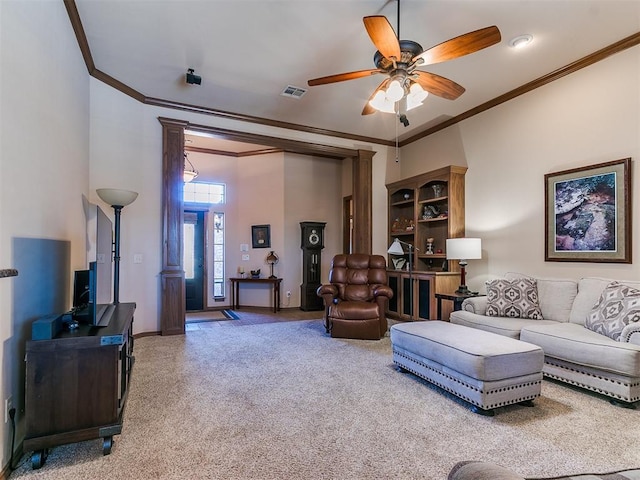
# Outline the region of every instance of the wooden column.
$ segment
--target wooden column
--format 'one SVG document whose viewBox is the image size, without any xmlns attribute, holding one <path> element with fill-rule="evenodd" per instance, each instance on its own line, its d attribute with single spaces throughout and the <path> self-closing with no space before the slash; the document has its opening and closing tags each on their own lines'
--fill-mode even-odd
<svg viewBox="0 0 640 480">
<path fill-rule="evenodd" d="M 353 167 L 352 171 L 353 181 L 353 252 L 372 254 L 372 159 L 376 152 L 368 150 L 358 150 L 358 156 L 353 158 Z"/>
<path fill-rule="evenodd" d="M 185 283 L 183 261 L 183 206 L 184 132 L 187 122 L 160 119 L 163 130 L 163 167 L 162 212 L 163 216 L 162 245 L 161 297 L 160 316 L 161 331 L 162 335 L 185 334 Z"/>
</svg>

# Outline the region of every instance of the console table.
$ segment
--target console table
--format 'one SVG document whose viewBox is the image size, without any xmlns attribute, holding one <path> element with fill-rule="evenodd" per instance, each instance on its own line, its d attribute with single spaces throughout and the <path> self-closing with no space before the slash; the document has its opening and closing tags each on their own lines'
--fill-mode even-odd
<svg viewBox="0 0 640 480">
<path fill-rule="evenodd" d="M 230 278 L 232 286 L 232 309 L 240 309 L 239 289 L 240 283 L 259 284 L 271 284 L 273 289 L 273 312 L 275 313 L 280 310 L 280 290 L 282 278 Z"/>
<path fill-rule="evenodd" d="M 41 468 L 46 459 L 47 449 L 60 445 L 101 438 L 103 439 L 103 454 L 108 455 L 111 451 L 114 435 L 121 433 L 131 371 L 134 363 L 132 325 L 136 303 L 118 303 L 107 327 L 94 327 L 84 324 L 74 331 L 63 330 L 55 338 L 47 340 L 30 340 L 26 342 L 26 366 L 25 399 L 26 433 L 23 446 L 24 451 L 33 451 L 32 464 L 33 469 Z"/>
</svg>

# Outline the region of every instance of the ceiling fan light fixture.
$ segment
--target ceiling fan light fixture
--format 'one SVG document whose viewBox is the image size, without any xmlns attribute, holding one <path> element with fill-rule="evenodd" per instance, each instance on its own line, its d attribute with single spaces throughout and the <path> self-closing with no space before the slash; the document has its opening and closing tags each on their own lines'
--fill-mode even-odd
<svg viewBox="0 0 640 480">
<path fill-rule="evenodd" d="M 403 86 L 399 79 L 395 78 L 390 82 L 386 92 L 386 97 L 389 101 L 396 102 L 400 100 L 404 97 L 405 93 Z"/>
<path fill-rule="evenodd" d="M 424 90 L 420 84 L 414 82 L 411 86 L 407 95 L 407 111 L 422 105 L 424 100 L 428 97 L 428 92 Z"/>
<path fill-rule="evenodd" d="M 423 105 L 423 101 L 418 101 L 415 99 L 413 99 L 409 96 L 407 96 L 407 105 L 406 110 L 409 111 L 413 109 Z"/>
<path fill-rule="evenodd" d="M 387 113 L 395 113 L 395 102 L 391 101 L 388 97 L 385 91 L 379 89 L 369 103 L 372 107 L 379 111 Z"/>
</svg>

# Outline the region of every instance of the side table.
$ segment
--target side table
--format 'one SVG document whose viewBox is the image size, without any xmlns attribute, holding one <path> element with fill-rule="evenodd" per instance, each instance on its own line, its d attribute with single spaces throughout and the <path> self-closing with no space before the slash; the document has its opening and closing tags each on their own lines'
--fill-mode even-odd
<svg viewBox="0 0 640 480">
<path fill-rule="evenodd" d="M 232 307 L 235 310 L 240 309 L 239 287 L 241 283 L 266 284 L 271 284 L 273 288 L 273 312 L 276 313 L 280 310 L 280 289 L 282 278 L 254 278 L 250 277 L 244 278 L 237 278 L 233 277 L 229 279 L 231 281 Z"/>
<path fill-rule="evenodd" d="M 455 293 L 436 293 L 435 296 L 437 300 L 437 318 L 442 320 L 442 300 L 448 300 L 453 301 L 453 311 L 461 310 L 462 304 L 465 299 L 472 297 L 485 296 L 479 294 L 476 292 L 471 292 L 462 294 L 453 292 Z"/>
</svg>

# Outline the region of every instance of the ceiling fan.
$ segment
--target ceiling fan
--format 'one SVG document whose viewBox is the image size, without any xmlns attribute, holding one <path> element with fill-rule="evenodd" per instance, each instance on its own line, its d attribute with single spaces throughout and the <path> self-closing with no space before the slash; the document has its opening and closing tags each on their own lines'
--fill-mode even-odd
<svg viewBox="0 0 640 480">
<path fill-rule="evenodd" d="M 458 98 L 465 90 L 462 86 L 449 79 L 417 68 L 450 60 L 484 49 L 502 41 L 499 29 L 495 26 L 488 27 L 458 36 L 425 50 L 416 42 L 409 40 L 400 40 L 390 23 L 385 16 L 376 15 L 363 18 L 365 28 L 377 50 L 374 56 L 375 68 L 332 75 L 309 80 L 307 85 L 315 86 L 362 78 L 377 74 L 386 74 L 387 78 L 376 88 L 365 105 L 361 115 L 369 115 L 378 110 L 391 113 L 398 113 L 395 103 L 406 98 L 406 111 L 419 106 L 429 93 L 451 100 Z M 399 30 L 399 0 L 398 0 L 398 32 Z"/>
</svg>

